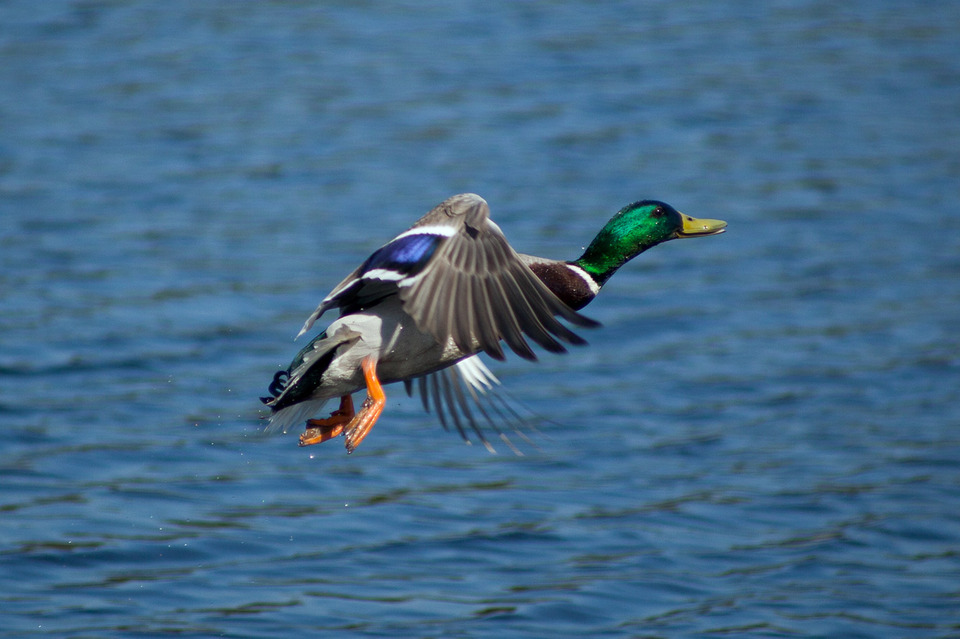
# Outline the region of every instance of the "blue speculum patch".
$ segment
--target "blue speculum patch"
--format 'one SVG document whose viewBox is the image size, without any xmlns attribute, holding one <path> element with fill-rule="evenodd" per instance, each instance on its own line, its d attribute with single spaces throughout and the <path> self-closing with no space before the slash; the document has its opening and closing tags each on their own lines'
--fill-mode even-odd
<svg viewBox="0 0 960 639">
<path fill-rule="evenodd" d="M 405 275 L 416 273 L 428 262 L 441 242 L 446 239 L 444 236 L 424 233 L 405 236 L 390 243 L 380 249 L 370 256 L 364 266 L 363 271 L 365 272 L 375 269 L 389 269 Z"/>
</svg>

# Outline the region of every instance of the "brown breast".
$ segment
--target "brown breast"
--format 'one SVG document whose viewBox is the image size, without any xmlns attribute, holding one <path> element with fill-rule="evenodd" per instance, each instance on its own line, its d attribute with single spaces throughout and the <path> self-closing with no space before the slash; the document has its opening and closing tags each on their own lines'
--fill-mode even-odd
<svg viewBox="0 0 960 639">
<path fill-rule="evenodd" d="M 533 262 L 528 264 L 537 276 L 558 298 L 574 310 L 579 310 L 588 304 L 596 296 L 588 284 L 574 271 L 562 262 Z"/>
</svg>

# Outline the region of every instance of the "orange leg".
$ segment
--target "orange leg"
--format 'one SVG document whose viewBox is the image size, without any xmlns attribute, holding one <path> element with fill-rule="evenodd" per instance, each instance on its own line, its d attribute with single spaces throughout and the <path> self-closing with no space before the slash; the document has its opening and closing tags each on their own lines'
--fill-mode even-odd
<svg viewBox="0 0 960 639">
<path fill-rule="evenodd" d="M 346 448 L 348 453 L 352 453 L 369 433 L 379 417 L 386 403 L 386 398 L 376 374 L 376 361 L 372 356 L 368 356 L 361 362 L 367 387 L 368 395 L 359 413 L 344 428 L 346 436 Z"/>
<path fill-rule="evenodd" d="M 340 407 L 336 411 L 332 412 L 330 417 L 325 419 L 311 419 L 306 422 L 307 429 L 300 437 L 299 446 L 307 446 L 324 442 L 342 434 L 345 425 L 349 423 L 354 417 L 355 413 L 352 396 L 348 394 L 341 397 Z"/>
<path fill-rule="evenodd" d="M 332 413 L 330 418 L 318 420 L 312 419 L 307 421 L 307 430 L 300 436 L 300 446 L 307 446 L 323 442 L 345 433 L 347 453 L 352 453 L 369 433 L 379 417 L 387 400 L 376 374 L 376 359 L 368 356 L 361 362 L 368 393 L 359 413 L 354 413 L 352 397 L 348 395 L 342 396 L 340 408 Z"/>
</svg>

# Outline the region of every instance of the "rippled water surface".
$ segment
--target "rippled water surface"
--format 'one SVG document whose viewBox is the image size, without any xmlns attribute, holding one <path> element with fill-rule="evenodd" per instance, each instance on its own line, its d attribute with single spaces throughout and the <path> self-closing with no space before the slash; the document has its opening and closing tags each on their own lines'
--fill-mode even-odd
<svg viewBox="0 0 960 639">
<path fill-rule="evenodd" d="M 439 5 L 270 2 L 49 2 L 0 4 L 0 636 L 125 637 L 131 636 L 650 637 L 713 636 L 945 637 L 960 634 L 960 54 L 958 3 L 833 2 L 445 3 Z M 523 457 L 466 445 L 392 386 L 385 415 L 358 451 L 347 457 L 339 441 L 299 450 L 295 433 L 263 435 L 259 395 L 298 347 L 291 339 L 320 298 L 368 254 L 439 201 L 463 190 L 481 193 L 518 251 L 573 259 L 615 209 L 642 196 L 666 200 L 690 215 L 728 219 L 727 235 L 661 245 L 624 268 L 586 311 L 605 325 L 570 355 L 493 365 L 510 398 L 541 418 Z"/>
</svg>

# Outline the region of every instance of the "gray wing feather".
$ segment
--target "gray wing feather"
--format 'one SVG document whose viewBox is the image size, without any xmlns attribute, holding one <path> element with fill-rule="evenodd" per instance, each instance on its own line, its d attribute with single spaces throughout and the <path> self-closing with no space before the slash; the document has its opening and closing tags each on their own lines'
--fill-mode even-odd
<svg viewBox="0 0 960 639">
<path fill-rule="evenodd" d="M 439 224 L 456 226 L 457 231 L 438 250 L 428 267 L 410 282 L 400 283 L 399 292 L 405 310 L 421 327 L 443 342 L 450 337 L 463 352 L 484 351 L 496 359 L 503 359 L 502 340 L 522 358 L 537 359 L 525 337 L 549 351 L 560 353 L 566 350 L 559 340 L 572 344 L 581 344 L 585 341 L 558 321 L 557 316 L 576 325 L 591 327 L 597 323 L 575 312 L 554 296 L 510 246 L 499 228 L 489 220 L 489 210 L 485 201 L 477 195 L 465 194 L 446 200 L 417 224 Z"/>
<path fill-rule="evenodd" d="M 496 433 L 498 438 L 516 454 L 523 454 L 504 431 L 508 428 L 529 444 L 534 445 L 523 432 L 522 427 L 530 427 L 530 423 L 496 392 L 499 382 L 476 355 L 459 361 L 456 365 L 416 379 L 416 384 L 425 410 L 436 414 L 445 430 L 454 428 L 466 442 L 471 443 L 469 431 L 491 452 L 496 452 L 492 444 L 484 433 L 484 427 Z M 413 382 L 405 384 L 408 394 L 413 394 Z"/>
<path fill-rule="evenodd" d="M 297 336 L 298 338 L 308 331 L 319 317 L 323 315 L 329 309 L 337 305 L 334 300 L 336 295 L 357 279 L 361 271 L 361 267 L 357 267 L 354 271 L 338 284 L 327 296 L 315 310 L 307 319 Z"/>
</svg>

